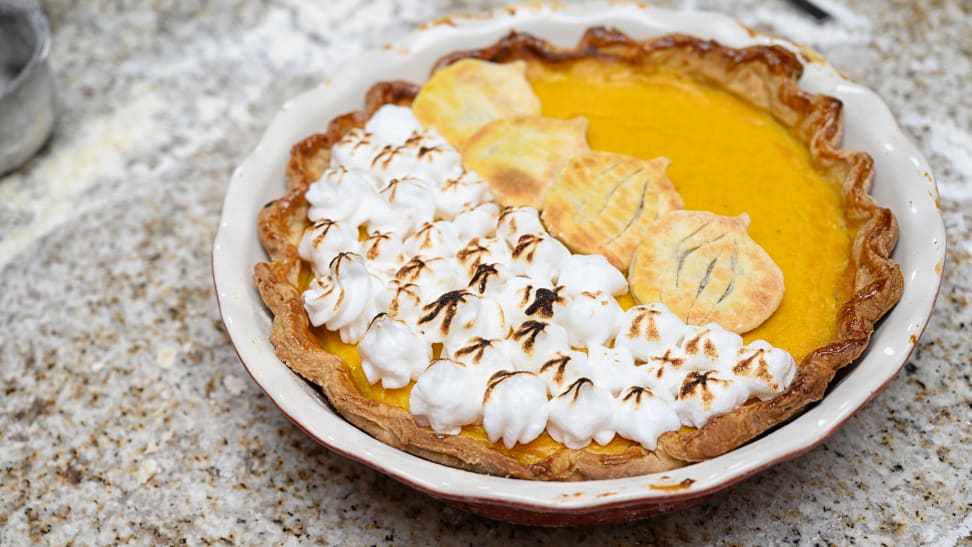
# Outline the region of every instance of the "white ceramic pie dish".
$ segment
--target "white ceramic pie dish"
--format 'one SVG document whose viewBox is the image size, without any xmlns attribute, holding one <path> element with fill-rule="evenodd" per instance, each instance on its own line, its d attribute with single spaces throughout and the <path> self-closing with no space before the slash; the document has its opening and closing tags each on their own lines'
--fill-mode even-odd
<svg viewBox="0 0 972 547">
<path fill-rule="evenodd" d="M 676 31 L 714 40 L 733 47 L 775 43 L 799 52 L 803 49 L 790 42 L 757 34 L 730 17 L 709 13 L 672 11 L 636 5 L 609 3 L 564 7 L 533 4 L 474 16 L 450 19 L 427 25 L 396 45 L 370 52 L 344 65 L 332 79 L 284 104 L 256 148 L 231 176 L 212 256 L 214 278 L 223 321 L 244 366 L 275 404 L 302 429 L 323 445 L 447 502 L 487 516 L 515 522 L 550 525 L 603 523 L 637 518 L 687 505 L 819 444 L 886 385 L 906 361 L 926 325 L 940 285 L 945 249 L 944 226 L 937 203 L 937 190 L 926 161 L 902 133 L 883 101 L 869 90 L 847 81 L 832 67 L 808 52 L 801 88 L 838 97 L 845 103 L 844 148 L 867 151 L 874 157 L 876 169 L 872 192 L 879 203 L 895 211 L 901 232 L 893 257 L 901 266 L 906 285 L 900 303 L 880 322 L 867 351 L 829 390 L 824 399 L 787 424 L 754 441 L 720 457 L 661 474 L 611 480 L 564 483 L 525 481 L 477 474 L 432 463 L 386 445 L 341 419 L 318 391 L 279 361 L 268 339 L 272 320 L 252 282 L 253 265 L 267 259 L 256 234 L 256 217 L 263 205 L 285 193 L 284 171 L 291 145 L 311 134 L 323 131 L 331 118 L 363 106 L 364 92 L 377 81 L 397 79 L 424 82 L 433 63 L 446 52 L 487 46 L 514 29 L 528 32 L 563 46 L 573 46 L 589 26 L 613 26 L 639 40 Z"/>
</svg>

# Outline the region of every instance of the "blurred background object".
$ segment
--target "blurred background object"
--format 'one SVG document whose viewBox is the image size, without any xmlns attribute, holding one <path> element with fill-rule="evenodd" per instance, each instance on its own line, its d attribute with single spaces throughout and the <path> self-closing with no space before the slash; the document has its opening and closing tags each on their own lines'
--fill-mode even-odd
<svg viewBox="0 0 972 547">
<path fill-rule="evenodd" d="M 825 22 L 831 19 L 830 13 L 824 10 L 809 0 L 787 0 L 789 4 L 799 9 L 817 21 L 821 23 Z"/>
<path fill-rule="evenodd" d="M 23 0 L 0 0 L 0 175 L 15 169 L 36 153 L 51 133 L 55 117 L 54 80 L 46 59 L 50 43 L 50 31 L 47 19 L 35 2 Z"/>
</svg>

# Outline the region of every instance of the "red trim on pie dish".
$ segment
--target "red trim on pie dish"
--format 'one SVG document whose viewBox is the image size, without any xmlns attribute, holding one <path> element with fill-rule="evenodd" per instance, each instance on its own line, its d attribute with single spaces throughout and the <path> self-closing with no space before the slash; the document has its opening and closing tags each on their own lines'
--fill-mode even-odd
<svg viewBox="0 0 972 547">
<path fill-rule="evenodd" d="M 575 526 L 620 523 L 641 519 L 686 508 L 751 477 L 767 468 L 805 453 L 821 444 L 846 424 L 857 410 L 866 405 L 892 382 L 911 356 L 927 326 L 941 289 L 943 275 L 939 277 L 931 308 L 913 345 L 893 374 L 848 415 L 812 443 L 774 459 L 757 468 L 704 489 L 648 499 L 610 502 L 588 507 L 559 508 L 512 501 L 498 501 L 494 499 L 445 493 L 412 481 L 394 470 L 332 445 L 316 435 L 282 408 L 251 371 L 250 367 L 242 357 L 228 329 L 227 333 L 239 360 L 248 374 L 277 408 L 283 414 L 301 430 L 321 445 L 338 454 L 376 470 L 402 483 L 449 505 L 486 518 L 517 524 L 541 526 Z M 215 241 L 211 253 L 211 269 L 218 308 L 222 319 L 223 311 L 214 269 L 216 246 Z"/>
</svg>

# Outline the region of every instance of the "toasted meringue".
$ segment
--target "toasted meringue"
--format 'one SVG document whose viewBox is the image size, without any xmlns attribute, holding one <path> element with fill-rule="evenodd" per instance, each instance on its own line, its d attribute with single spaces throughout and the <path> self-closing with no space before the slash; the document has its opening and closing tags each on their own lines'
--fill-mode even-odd
<svg viewBox="0 0 972 547">
<path fill-rule="evenodd" d="M 594 292 L 584 292 L 574 295 L 567 306 L 565 314 L 561 314 L 560 322 L 567 329 L 571 345 L 575 347 L 589 347 L 606 344 L 615 337 L 622 319 L 624 312 L 615 298 L 601 291 Z"/>
<path fill-rule="evenodd" d="M 475 237 L 455 253 L 456 259 L 470 279 L 474 276 L 480 264 L 492 264 L 509 262 L 510 250 L 506 243 L 500 239 L 487 237 Z"/>
<path fill-rule="evenodd" d="M 430 343 L 442 343 L 447 351 L 452 351 L 471 338 L 476 336 L 488 339 L 497 338 L 505 338 L 509 331 L 502 309 L 496 302 L 483 298 L 464 290 L 454 290 L 442 294 L 424 306 L 416 326 Z"/>
<path fill-rule="evenodd" d="M 628 348 L 637 361 L 648 361 L 649 357 L 669 347 L 680 344 L 684 335 L 685 326 L 681 319 L 667 309 L 663 304 L 656 303 L 647 305 L 639 305 L 628 309 L 622 318 L 618 334 L 615 340 L 615 346 Z"/>
<path fill-rule="evenodd" d="M 410 107 L 390 104 L 383 106 L 373 113 L 364 127 L 365 131 L 373 135 L 377 143 L 394 145 L 398 146 L 403 144 L 415 134 L 421 133 L 425 130 L 414 115 Z"/>
<path fill-rule="evenodd" d="M 570 448 L 577 449 L 585 447 L 593 440 L 602 445 L 609 443 L 615 435 L 614 418 L 616 401 L 608 391 L 596 385 L 589 379 L 581 378 L 569 386 L 567 390 L 550 400 L 549 404 L 550 412 L 547 424 L 547 431 L 553 439 Z"/>
<path fill-rule="evenodd" d="M 566 309 L 568 301 L 561 294 L 562 290 L 553 287 L 548 283 L 523 276 L 513 276 L 506 281 L 505 290 L 499 300 L 510 323 L 517 325 L 529 319 L 547 321 L 552 321 L 555 316 L 564 315 L 560 312 Z"/>
<path fill-rule="evenodd" d="M 585 292 L 602 292 L 608 295 L 617 296 L 626 292 L 629 287 L 623 273 L 613 266 L 602 255 L 587 255 L 571 254 L 564 259 L 559 268 L 559 275 L 557 283 L 566 287 L 568 294 L 572 296 Z"/>
<path fill-rule="evenodd" d="M 345 133 L 331 148 L 330 163 L 332 168 L 358 169 L 371 172 L 372 167 L 372 161 L 385 145 L 385 144 L 372 133 L 360 128 L 353 128 Z M 382 182 L 378 180 L 375 184 L 379 188 Z"/>
<path fill-rule="evenodd" d="M 656 396 L 651 389 L 637 386 L 632 386 L 621 393 L 617 400 L 615 415 L 615 423 L 618 434 L 625 438 L 639 443 L 648 450 L 655 450 L 657 446 L 657 439 L 662 433 L 678 430 L 681 426 L 681 422 L 669 399 Z"/>
<path fill-rule="evenodd" d="M 476 336 L 452 349 L 449 356 L 454 360 L 475 368 L 485 381 L 495 373 L 504 370 L 512 370 L 513 366 L 506 340 L 500 339 L 488 339 Z"/>
<path fill-rule="evenodd" d="M 520 237 L 512 248 L 510 267 L 514 274 L 526 276 L 551 283 L 559 277 L 561 263 L 571 254 L 569 250 L 560 242 L 551 236 L 539 234 L 525 234 Z"/>
<path fill-rule="evenodd" d="M 556 396 L 563 392 L 576 381 L 582 378 L 594 379 L 598 376 L 595 368 L 588 362 L 586 353 L 577 351 L 570 351 L 565 354 L 555 354 L 541 365 L 538 374 L 547 384 L 549 395 Z"/>
<path fill-rule="evenodd" d="M 419 425 L 429 426 L 435 433 L 453 435 L 458 434 L 463 426 L 479 422 L 482 416 L 484 383 L 472 368 L 458 362 L 446 359 L 435 360 L 419 377 L 410 392 L 409 401 L 409 411 Z"/>
<path fill-rule="evenodd" d="M 694 427 L 703 427 L 712 417 L 727 413 L 745 403 L 749 397 L 748 391 L 742 383 L 723 376 L 720 372 L 713 370 L 705 371 L 693 370 L 688 373 L 679 389 L 678 396 L 675 402 L 675 409 L 683 425 Z"/>
<path fill-rule="evenodd" d="M 764 401 L 771 399 L 780 393 L 784 387 L 790 384 L 796 372 L 796 366 L 793 357 L 786 351 L 772 346 L 760 339 L 740 349 L 737 354 L 735 363 L 732 367 L 731 372 L 736 379 L 748 388 L 751 394 Z"/>
<path fill-rule="evenodd" d="M 432 298 L 463 285 L 463 277 L 457 265 L 453 260 L 442 257 L 416 255 L 408 261 L 395 273 L 394 278 L 400 282 L 417 284 L 421 289 L 424 298 Z"/>
<path fill-rule="evenodd" d="M 420 287 L 413 283 L 396 279 L 392 279 L 388 285 L 390 294 L 388 308 L 388 314 L 392 317 L 402 321 L 411 326 L 417 325 L 418 319 L 422 313 L 423 303 L 422 291 Z"/>
<path fill-rule="evenodd" d="M 644 385 L 651 388 L 656 397 L 662 397 L 670 401 L 675 399 L 689 369 L 685 365 L 687 359 L 680 346 L 670 346 L 659 349 L 652 353 L 647 355 L 645 359 L 646 363 L 642 366 L 644 377 Z"/>
<path fill-rule="evenodd" d="M 423 180 L 412 176 L 393 179 L 377 193 L 385 205 L 373 214 L 368 225 L 369 230 L 393 231 L 407 237 L 413 233 L 424 224 L 433 221 L 435 208 L 434 194 L 430 185 Z"/>
<path fill-rule="evenodd" d="M 370 383 L 374 384 L 380 381 L 383 388 L 394 389 L 405 387 L 412 380 L 417 378 L 427 367 L 432 357 L 431 346 L 405 323 L 386 314 L 379 314 L 373 320 L 358 346 L 363 372 Z"/>
<path fill-rule="evenodd" d="M 315 278 L 303 295 L 304 307 L 313 326 L 325 325 L 327 329 L 339 332 L 342 340 L 346 343 L 357 343 L 364 334 L 371 319 L 387 306 L 387 292 L 382 285 L 381 281 L 368 271 L 361 256 L 353 253 L 341 253 L 331 261 L 328 274 Z"/>
<path fill-rule="evenodd" d="M 504 264 L 498 263 L 493 264 L 480 264 L 471 277 L 466 289 L 479 295 L 500 302 L 503 307 L 503 299 L 507 289 L 507 284 L 513 277 L 508 268 Z M 508 323 L 515 324 L 504 305 L 503 309 Z"/>
<path fill-rule="evenodd" d="M 462 172 L 461 159 L 457 151 L 446 143 L 439 135 L 431 132 L 414 133 L 401 145 L 384 145 L 373 158 L 370 165 L 371 170 L 385 183 L 397 178 L 412 176 L 428 181 L 433 187 L 437 187 L 450 178 L 459 176 Z"/>
<path fill-rule="evenodd" d="M 412 234 L 403 240 L 403 249 L 405 254 L 410 257 L 415 255 L 432 256 L 449 256 L 455 253 L 461 246 L 457 231 L 452 222 L 446 221 L 437 221 L 433 222 L 426 222 Z"/>
<path fill-rule="evenodd" d="M 512 247 L 516 244 L 521 236 L 529 234 L 542 235 L 547 234 L 539 218 L 539 214 L 536 208 L 527 206 L 519 206 L 504 208 L 495 223 L 496 227 L 496 233 Z"/>
<path fill-rule="evenodd" d="M 713 322 L 702 327 L 686 326 L 681 346 L 687 360 L 685 366 L 686 370 L 729 370 L 735 364 L 737 353 L 743 345 L 742 337 L 721 327 Z"/>
<path fill-rule="evenodd" d="M 502 441 L 505 447 L 509 449 L 518 443 L 528 443 L 536 439 L 548 425 L 548 402 L 546 388 L 543 381 L 533 373 L 522 371 L 499 371 L 490 378 L 482 402 L 483 426 L 491 443 Z"/>
<path fill-rule="evenodd" d="M 626 348 L 614 348 L 598 345 L 593 345 L 587 348 L 587 360 L 595 375 L 592 379 L 599 386 L 616 395 L 622 390 L 628 387 L 645 385 L 647 371 L 645 367 L 636 366 L 633 358 Z"/>
<path fill-rule="evenodd" d="M 474 238 L 481 237 L 489 237 L 495 234 L 496 226 L 496 221 L 499 209 L 498 205 L 492 202 L 486 202 L 471 206 L 467 206 L 453 218 L 453 222 L 456 227 L 459 237 L 461 241 L 468 241 Z"/>
<path fill-rule="evenodd" d="M 304 231 L 298 246 L 298 253 L 303 260 L 310 262 L 315 274 L 327 273 L 331 260 L 342 252 L 358 252 L 357 229 L 344 222 L 327 219 L 320 219 Z"/>
<path fill-rule="evenodd" d="M 510 348 L 512 360 L 517 370 L 525 370 L 535 373 L 539 371 L 541 366 L 553 356 L 566 354 L 570 351 L 567 332 L 564 328 L 557 324 L 541 321 L 529 320 L 516 327 L 510 339 Z"/>
<path fill-rule="evenodd" d="M 382 185 L 397 177 L 416 176 L 429 181 L 437 186 L 452 177 L 459 176 L 462 172 L 460 154 L 436 132 L 416 130 L 416 122 L 399 110 L 392 110 L 385 106 L 381 116 L 371 119 L 365 129 L 351 129 L 331 148 L 331 166 L 365 170 L 373 173 Z"/>
<path fill-rule="evenodd" d="M 404 263 L 406 255 L 403 242 L 399 234 L 388 231 L 373 230 L 360 244 L 360 254 L 364 259 L 369 271 L 385 279 L 391 280 Z"/>
<path fill-rule="evenodd" d="M 326 219 L 342 222 L 356 229 L 373 217 L 385 214 L 385 203 L 376 193 L 379 182 L 373 174 L 365 170 L 352 168 L 337 167 L 326 170 L 318 181 L 311 184 L 304 195 L 309 205 L 308 218 L 313 222 Z"/>
<path fill-rule="evenodd" d="M 492 196 L 487 182 L 470 172 L 464 171 L 460 175 L 447 179 L 435 190 L 436 208 L 436 214 L 441 218 L 452 218 L 459 214 L 467 207 L 472 207 L 484 202 L 492 200 Z"/>
</svg>

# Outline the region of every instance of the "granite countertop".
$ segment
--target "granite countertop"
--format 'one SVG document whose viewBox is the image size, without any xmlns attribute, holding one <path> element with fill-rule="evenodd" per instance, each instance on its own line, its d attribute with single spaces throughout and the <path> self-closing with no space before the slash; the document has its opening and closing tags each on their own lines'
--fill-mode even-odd
<svg viewBox="0 0 972 547">
<path fill-rule="evenodd" d="M 122 7 L 113 2 L 44 1 L 54 29 L 51 62 L 59 82 L 61 116 L 51 143 L 22 170 L 0 180 L 0 543 L 136 543 L 379 544 L 578 543 L 862 543 L 951 545 L 972 540 L 972 384 L 972 131 L 972 4 L 959 0 L 932 3 L 816 0 L 835 14 L 835 21 L 819 27 L 781 1 L 675 2 L 686 7 L 719 8 L 766 32 L 783 34 L 815 47 L 851 78 L 877 91 L 931 162 L 939 184 L 950 249 L 936 311 L 912 358 L 890 386 L 820 447 L 678 513 L 625 525 L 578 529 L 537 529 L 494 523 L 447 506 L 317 445 L 277 411 L 243 370 L 222 327 L 212 288 L 209 254 L 228 178 L 284 101 L 329 76 L 340 60 L 399 37 L 424 20 L 506 3 L 468 0 L 404 0 L 258 3 L 230 0 L 202 3 L 141 3 Z"/>
</svg>

